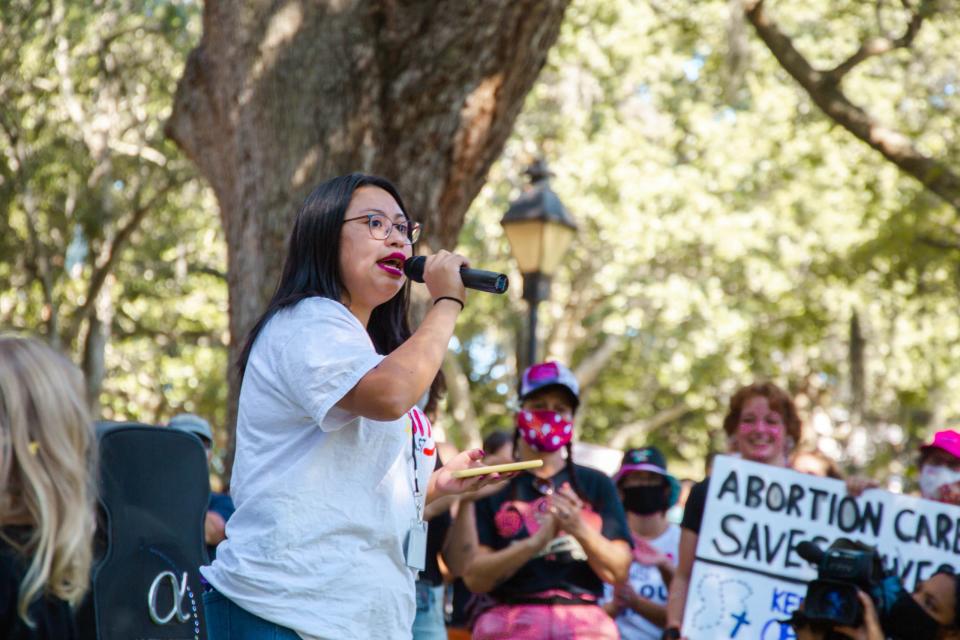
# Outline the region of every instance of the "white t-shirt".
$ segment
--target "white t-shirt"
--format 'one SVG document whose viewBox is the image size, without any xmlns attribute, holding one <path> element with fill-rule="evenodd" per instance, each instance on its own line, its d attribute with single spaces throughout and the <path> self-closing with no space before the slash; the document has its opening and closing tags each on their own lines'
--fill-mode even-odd
<svg viewBox="0 0 960 640">
<path fill-rule="evenodd" d="M 638 595 L 664 607 L 667 603 L 668 587 L 664 582 L 660 571 L 655 567 L 634 561 L 630 567 L 628 582 Z M 615 620 L 623 640 L 659 640 L 663 630 L 641 615 L 628 607 Z M 671 523 L 662 535 L 655 539 L 646 541 L 652 546 L 673 560 L 676 565 L 678 556 L 681 528 Z M 604 602 L 613 599 L 614 591 L 612 585 L 605 585 Z"/>
<path fill-rule="evenodd" d="M 220 593 L 253 614 L 298 632 L 305 640 L 355 638 L 409 638 L 415 613 L 415 572 L 405 565 L 403 542 L 416 516 L 412 448 L 416 445 L 419 486 L 424 494 L 436 460 L 431 425 L 416 407 L 399 421 L 381 422 L 354 415 L 333 406 L 382 360 L 362 325 L 341 303 L 315 296 L 277 313 L 260 332 L 249 356 L 239 399 L 236 455 L 232 479 L 232 494 L 236 510 L 226 525 L 227 539 L 218 546 L 216 560 L 200 572 Z"/>
</svg>

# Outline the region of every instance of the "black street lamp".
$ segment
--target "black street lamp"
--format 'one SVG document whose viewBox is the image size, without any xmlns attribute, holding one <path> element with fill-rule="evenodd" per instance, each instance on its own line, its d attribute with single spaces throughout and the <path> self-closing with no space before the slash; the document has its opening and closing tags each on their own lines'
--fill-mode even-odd
<svg viewBox="0 0 960 640">
<path fill-rule="evenodd" d="M 525 171 L 531 183 L 511 205 L 501 221 L 503 227 L 511 246 L 512 253 L 523 276 L 523 297 L 529 305 L 529 327 L 525 367 L 537 363 L 537 308 L 539 303 L 548 299 L 551 279 L 577 230 L 576 223 L 549 185 L 549 179 L 552 174 L 543 160 L 538 158 Z"/>
</svg>

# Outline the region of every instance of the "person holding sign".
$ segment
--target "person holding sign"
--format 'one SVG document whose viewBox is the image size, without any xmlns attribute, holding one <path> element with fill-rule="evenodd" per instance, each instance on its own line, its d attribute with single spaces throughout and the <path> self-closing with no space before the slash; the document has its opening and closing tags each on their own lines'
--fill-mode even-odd
<svg viewBox="0 0 960 640">
<path fill-rule="evenodd" d="M 605 585 L 605 611 L 614 618 L 624 640 L 656 640 L 660 637 L 666 621 L 666 608 L 668 589 L 675 569 L 681 529 L 667 520 L 667 510 L 675 504 L 679 497 L 680 487 L 678 480 L 667 472 L 665 456 L 653 446 L 626 451 L 620 468 L 614 478 L 625 508 L 634 543 L 634 560 L 630 568 L 629 580 L 620 586 Z"/>
<path fill-rule="evenodd" d="M 785 468 L 789 454 L 801 436 L 801 423 L 793 400 L 786 392 L 773 383 L 765 382 L 742 387 L 731 398 L 728 412 L 723 421 L 723 428 L 731 442 L 731 446 L 744 460 Z M 710 479 L 708 478 L 693 487 L 688 499 L 681 527 L 678 568 L 671 584 L 667 608 L 667 623 L 662 638 L 681 638 L 680 632 Z"/>
<path fill-rule="evenodd" d="M 430 422 L 416 404 L 436 378 L 466 296 L 460 270 L 466 259 L 442 250 L 427 258 L 423 278 L 434 302 L 415 332 L 408 325 L 409 286 L 402 268 L 419 236 L 419 224 L 411 220 L 395 187 L 383 178 L 354 173 L 322 183 L 307 197 L 294 222 L 280 281 L 272 300 L 249 334 L 239 362 L 241 381 L 232 490 L 236 508 L 213 562 L 200 571 L 214 589 L 203 594 L 209 640 L 352 638 L 410 638 L 415 612 L 415 575 L 425 567 L 427 531 L 423 508 L 435 497 L 477 488 L 492 478 L 455 479 L 451 472 L 476 466 L 484 453 L 478 449 L 460 453 L 435 472 L 436 447 Z"/>
<path fill-rule="evenodd" d="M 572 456 L 573 416 L 579 402 L 579 388 L 573 373 L 563 365 L 551 361 L 527 368 L 521 379 L 521 408 L 516 417 L 515 452 L 521 460 L 541 460 L 542 467 L 518 475 L 501 491 L 478 502 L 475 507 L 479 545 L 463 576 L 467 587 L 476 593 L 491 593 L 497 604 L 479 616 L 473 629 L 473 640 L 583 638 L 602 640 L 619 638 L 617 627 L 598 604 L 605 582 L 622 583 L 627 577 L 631 559 L 629 530 L 613 482 L 602 472 L 574 463 Z"/>
</svg>

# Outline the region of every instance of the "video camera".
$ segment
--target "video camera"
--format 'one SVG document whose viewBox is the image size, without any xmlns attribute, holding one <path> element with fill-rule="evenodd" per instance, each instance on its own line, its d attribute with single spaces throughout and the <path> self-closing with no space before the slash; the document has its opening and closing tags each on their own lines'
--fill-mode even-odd
<svg viewBox="0 0 960 640">
<path fill-rule="evenodd" d="M 830 630 L 837 626 L 860 627 L 864 620 L 864 612 L 858 596 L 858 590 L 864 591 L 871 599 L 876 609 L 885 632 L 889 632 L 886 623 L 894 603 L 905 589 L 897 576 L 884 570 L 881 559 L 875 548 L 840 537 L 824 551 L 812 542 L 801 542 L 796 549 L 797 553 L 807 561 L 817 566 L 819 576 L 808 584 L 804 607 L 801 618 L 815 628 Z"/>
<path fill-rule="evenodd" d="M 880 557 L 875 548 L 840 537 L 824 551 L 812 542 L 802 542 L 795 549 L 801 557 L 816 565 L 818 569 L 818 577 L 809 583 L 802 609 L 795 610 L 789 623 L 797 629 L 807 626 L 824 633 L 825 640 L 848 638 L 835 629 L 841 626 L 857 628 L 864 624 L 864 608 L 859 598 L 858 589 L 866 593 L 874 606 L 884 637 L 893 640 L 934 640 L 945 627 L 906 590 L 895 572 L 885 570 Z M 941 567 L 937 572 L 953 574 L 955 581 L 960 579 L 952 572 Z"/>
<path fill-rule="evenodd" d="M 797 547 L 797 554 L 818 567 L 818 578 L 808 583 L 804 613 L 805 618 L 813 623 L 824 623 L 830 626 L 842 626 L 859 627 L 863 621 L 863 609 L 858 597 L 858 589 L 866 592 L 873 600 L 881 616 L 885 608 L 883 583 L 885 576 L 880 558 L 875 549 L 840 537 L 824 551 L 812 542 L 802 542 Z"/>
</svg>

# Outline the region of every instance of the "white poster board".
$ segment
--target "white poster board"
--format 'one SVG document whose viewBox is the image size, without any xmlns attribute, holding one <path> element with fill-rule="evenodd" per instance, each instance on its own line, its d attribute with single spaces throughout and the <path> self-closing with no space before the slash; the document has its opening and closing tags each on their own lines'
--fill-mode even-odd
<svg viewBox="0 0 960 640">
<path fill-rule="evenodd" d="M 691 640 L 721 639 L 752 640 L 785 640 L 796 637 L 791 628 L 778 622 L 790 617 L 805 595 L 807 582 L 816 577 L 816 570 L 798 555 L 795 546 L 804 541 L 815 541 L 823 550 L 837 538 L 844 537 L 879 548 L 886 568 L 896 570 L 909 590 L 945 565 L 960 569 L 960 507 L 874 489 L 855 499 L 848 495 L 843 482 L 745 461 L 731 456 L 718 456 L 714 462 L 684 615 L 683 635 Z"/>
</svg>

